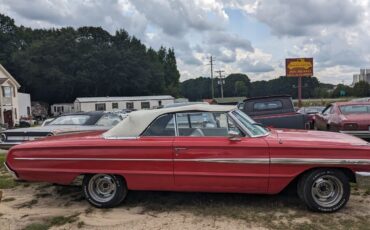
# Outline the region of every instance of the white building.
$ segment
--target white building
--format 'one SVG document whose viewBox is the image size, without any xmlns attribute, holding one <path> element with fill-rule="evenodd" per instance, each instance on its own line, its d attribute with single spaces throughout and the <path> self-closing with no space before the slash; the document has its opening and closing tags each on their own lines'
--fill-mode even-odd
<svg viewBox="0 0 370 230">
<path fill-rule="evenodd" d="M 354 74 L 353 77 L 353 81 L 352 85 L 354 85 L 359 82 L 362 81 L 368 82 L 370 85 L 370 69 L 360 69 L 360 74 Z"/>
<path fill-rule="evenodd" d="M 15 124 L 19 123 L 19 119 L 18 96 L 18 90 L 20 87 L 20 85 L 0 63 L 0 119 L 0 123 L 8 125 L 9 127 L 13 127 Z"/>
<path fill-rule="evenodd" d="M 19 114 L 19 118 L 22 118 L 27 120 L 31 119 L 31 99 L 30 94 L 22 93 L 18 93 L 18 100 Z"/>
<path fill-rule="evenodd" d="M 101 111 L 99 110 L 108 111 L 117 111 L 125 109 L 132 109 L 136 110 L 157 108 L 163 106 L 174 103 L 174 97 L 167 95 L 160 95 L 156 96 L 143 96 L 121 97 L 84 97 L 76 98 L 74 105 L 75 111 L 82 111 L 86 112 L 91 111 Z"/>
<path fill-rule="evenodd" d="M 57 103 L 59 104 L 55 104 L 51 105 L 51 113 L 53 116 L 57 116 L 65 113 L 69 113 L 74 112 L 74 104 L 72 103 Z"/>
</svg>

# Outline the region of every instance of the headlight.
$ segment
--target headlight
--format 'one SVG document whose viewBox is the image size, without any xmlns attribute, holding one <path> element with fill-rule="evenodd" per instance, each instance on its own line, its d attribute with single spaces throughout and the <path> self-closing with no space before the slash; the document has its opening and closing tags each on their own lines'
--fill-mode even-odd
<svg viewBox="0 0 370 230">
<path fill-rule="evenodd" d="M 5 142 L 6 140 L 6 136 L 3 132 L 0 136 L 0 140 L 1 142 Z"/>
<path fill-rule="evenodd" d="M 356 123 L 347 123 L 343 125 L 343 130 L 357 130 L 358 128 L 358 124 Z"/>
</svg>

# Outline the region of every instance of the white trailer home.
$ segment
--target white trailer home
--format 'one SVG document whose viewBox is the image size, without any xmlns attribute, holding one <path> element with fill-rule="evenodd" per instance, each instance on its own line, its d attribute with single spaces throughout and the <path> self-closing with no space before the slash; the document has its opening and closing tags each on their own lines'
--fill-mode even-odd
<svg viewBox="0 0 370 230">
<path fill-rule="evenodd" d="M 74 109 L 76 112 L 81 111 L 87 112 L 90 111 L 120 111 L 126 109 L 134 110 L 147 109 L 151 109 L 161 107 L 169 104 L 173 104 L 175 99 L 171 96 L 167 95 L 160 95 L 156 96 L 143 96 L 121 97 L 80 97 L 75 99 L 74 105 Z"/>
</svg>

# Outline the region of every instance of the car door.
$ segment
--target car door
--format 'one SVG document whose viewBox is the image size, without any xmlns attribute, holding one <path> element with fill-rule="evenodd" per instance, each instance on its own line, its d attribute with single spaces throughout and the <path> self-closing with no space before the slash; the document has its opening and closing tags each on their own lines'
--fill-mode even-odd
<svg viewBox="0 0 370 230">
<path fill-rule="evenodd" d="M 139 138 L 135 138 L 131 140 L 112 140 L 119 144 L 115 147 L 119 148 L 119 157 L 131 159 L 128 161 L 124 161 L 120 162 L 120 166 L 126 179 L 130 189 L 144 190 L 172 190 L 174 185 L 173 164 L 173 142 L 175 134 L 175 128 L 173 122 L 173 114 L 164 114 L 153 121 L 152 123 Z"/>
<path fill-rule="evenodd" d="M 242 132 L 231 118 L 225 114 L 220 114 L 205 112 L 197 113 L 180 113 L 176 114 L 176 119 L 178 123 L 177 134 L 174 141 L 174 167 L 175 185 L 178 189 L 192 191 L 231 192 L 266 192 L 268 187 L 269 167 L 269 154 L 268 147 L 263 138 L 256 138 L 244 137 Z M 239 133 L 239 136 L 231 138 L 228 135 L 229 131 Z"/>
</svg>

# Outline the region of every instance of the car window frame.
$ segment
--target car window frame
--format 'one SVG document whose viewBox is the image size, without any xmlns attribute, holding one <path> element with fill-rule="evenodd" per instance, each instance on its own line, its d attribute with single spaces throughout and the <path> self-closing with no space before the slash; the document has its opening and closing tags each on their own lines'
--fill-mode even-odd
<svg viewBox="0 0 370 230">
<path fill-rule="evenodd" d="M 201 112 L 205 112 L 216 113 L 216 111 L 212 112 L 213 111 L 180 111 L 182 112 L 178 112 L 168 113 L 162 114 L 155 118 L 144 130 L 139 136 L 141 138 L 150 138 L 154 137 L 163 138 L 171 138 L 182 137 L 203 138 L 230 138 L 227 136 L 180 136 L 179 134 L 176 114 L 179 113 L 184 113 Z M 174 120 L 174 132 L 175 130 L 174 136 L 146 136 L 144 135 L 151 126 L 159 119 L 164 116 L 170 115 L 168 114 L 171 114 Z M 225 112 L 226 111 L 221 111 L 218 113 L 225 113 L 227 117 L 227 119 L 231 119 L 240 131 L 242 135 L 241 137 L 247 138 L 250 137 L 254 137 L 240 122 L 239 120 L 234 117 L 233 117 L 231 112 L 235 110 L 233 110 Z M 169 122 L 172 120 L 170 118 Z"/>
</svg>

